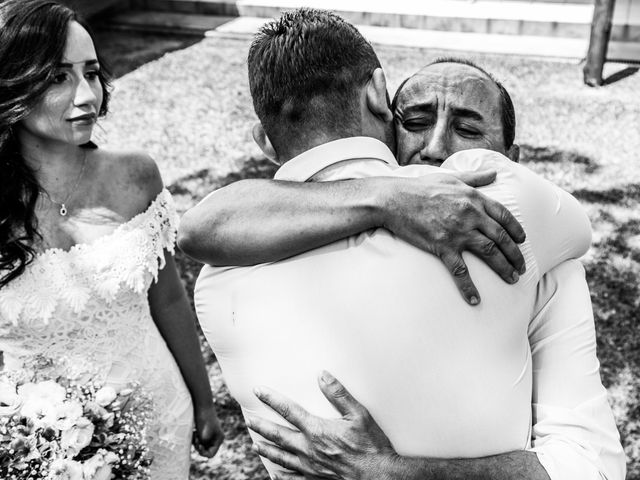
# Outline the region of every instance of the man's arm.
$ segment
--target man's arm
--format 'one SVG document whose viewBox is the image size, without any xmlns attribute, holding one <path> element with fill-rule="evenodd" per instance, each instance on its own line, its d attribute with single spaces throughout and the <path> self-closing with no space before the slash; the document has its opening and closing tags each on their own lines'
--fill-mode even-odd
<svg viewBox="0 0 640 480">
<path fill-rule="evenodd" d="M 382 177 L 335 182 L 305 183 L 262 180 L 244 180 L 215 191 L 183 216 L 178 239 L 179 247 L 196 260 L 213 265 L 247 265 L 279 260 L 373 228 L 386 228 L 407 242 L 440 258 L 452 274 L 460 291 L 469 303 L 476 304 L 480 299 L 461 254 L 468 251 L 480 257 L 507 282 L 514 283 L 526 267 L 517 243 L 524 241 L 524 231 L 508 210 L 499 203 L 479 193 L 474 187 L 491 183 L 495 178 L 494 171 L 448 174 L 437 173 L 417 178 L 400 178 Z"/>
<path fill-rule="evenodd" d="M 583 266 L 577 259 L 563 263 L 544 276 L 538 287 L 538 298 L 548 298 L 529 325 L 529 337 L 532 353 L 533 392 L 532 405 L 533 410 L 532 451 L 536 453 L 552 479 L 587 480 L 623 480 L 625 476 L 625 457 L 612 412 L 607 400 L 607 392 L 600 379 L 599 364 L 596 354 L 596 334 L 590 296 Z"/>
</svg>

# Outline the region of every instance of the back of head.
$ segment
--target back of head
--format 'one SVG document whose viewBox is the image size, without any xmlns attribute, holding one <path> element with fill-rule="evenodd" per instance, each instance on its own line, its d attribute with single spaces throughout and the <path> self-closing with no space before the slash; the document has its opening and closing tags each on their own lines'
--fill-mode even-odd
<svg viewBox="0 0 640 480">
<path fill-rule="evenodd" d="M 327 11 L 308 9 L 300 9 L 283 14 L 279 19 L 270 22 L 261 28 L 250 48 L 248 59 L 249 81 L 255 110 L 278 155 L 291 148 L 304 150 L 305 142 L 310 136 L 320 133 L 330 137 L 339 138 L 360 134 L 360 91 L 380 64 L 372 47 L 355 28 L 338 16 Z"/>
</svg>

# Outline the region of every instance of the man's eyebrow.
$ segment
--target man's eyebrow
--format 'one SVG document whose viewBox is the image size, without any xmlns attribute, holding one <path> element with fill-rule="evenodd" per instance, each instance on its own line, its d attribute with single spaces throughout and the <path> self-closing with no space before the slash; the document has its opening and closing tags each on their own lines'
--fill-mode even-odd
<svg viewBox="0 0 640 480">
<path fill-rule="evenodd" d="M 410 105 L 403 106 L 399 104 L 396 109 L 403 113 L 418 112 L 428 112 L 436 110 L 436 102 L 421 102 L 423 103 L 408 104 Z"/>
<path fill-rule="evenodd" d="M 99 63 L 97 59 L 92 59 L 73 63 L 69 62 L 62 62 L 58 64 L 58 67 L 63 68 L 72 68 L 74 64 L 84 64 L 88 66 L 91 65 L 96 65 Z"/>
<path fill-rule="evenodd" d="M 404 107 L 398 105 L 397 110 L 398 113 L 403 114 L 418 112 L 432 112 L 437 109 L 436 102 L 422 102 L 408 105 Z M 453 116 L 467 118 L 479 121 L 483 121 L 484 119 L 483 115 L 477 111 L 472 109 L 460 107 L 452 107 L 451 111 Z"/>
<path fill-rule="evenodd" d="M 480 121 L 484 121 L 484 118 L 478 111 L 466 108 L 453 107 L 452 110 L 453 115 L 459 117 L 464 117 Z"/>
</svg>

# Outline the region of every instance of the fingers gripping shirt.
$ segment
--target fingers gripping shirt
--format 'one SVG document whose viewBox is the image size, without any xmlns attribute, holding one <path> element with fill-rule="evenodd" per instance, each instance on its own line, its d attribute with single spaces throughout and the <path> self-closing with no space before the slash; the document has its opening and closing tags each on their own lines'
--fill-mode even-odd
<svg viewBox="0 0 640 480">
<path fill-rule="evenodd" d="M 527 262 L 527 267 L 536 269 L 531 278 L 538 280 L 540 276 L 565 260 L 582 256 L 589 247 L 591 240 L 591 230 L 588 218 L 576 199 L 568 193 L 545 180 L 525 167 L 510 161 L 499 153 L 481 149 L 474 149 L 455 153 L 443 163 L 442 167 L 456 171 L 493 169 L 497 170 L 497 181 L 478 190 L 499 201 L 508 208 L 522 225 L 527 235 L 527 241 L 523 247 Z"/>
<path fill-rule="evenodd" d="M 589 246 L 590 230 L 586 215 L 572 197 L 524 168 L 493 152 L 476 150 L 455 156 L 444 167 L 457 170 L 497 168 L 498 180 L 482 192 L 504 203 L 523 224 L 528 237 L 522 248 L 527 262 L 527 272 L 515 286 L 508 285 L 478 259 L 465 253 L 465 259 L 483 300 L 478 307 L 467 306 L 440 260 L 407 244 L 382 229 L 367 232 L 279 262 L 248 267 L 228 268 L 204 267 L 197 282 L 195 300 L 201 326 L 217 356 L 230 390 L 245 412 L 284 423 L 253 396 L 252 387 L 265 384 L 292 398 L 316 415 L 339 416 L 318 390 L 316 377 L 323 368 L 332 372 L 370 411 L 400 454 L 446 458 L 487 456 L 530 446 L 532 379 L 531 356 L 526 329 L 536 310 L 537 283 L 546 271 L 565 260 L 582 255 Z M 290 180 L 330 180 L 380 175 L 417 176 L 433 173 L 433 168 L 418 166 L 398 168 L 388 148 L 372 139 L 354 138 L 325 144 L 285 163 Z M 314 173 L 312 162 L 319 158 L 324 160 Z M 279 468 L 265 462 L 271 472 Z"/>
</svg>

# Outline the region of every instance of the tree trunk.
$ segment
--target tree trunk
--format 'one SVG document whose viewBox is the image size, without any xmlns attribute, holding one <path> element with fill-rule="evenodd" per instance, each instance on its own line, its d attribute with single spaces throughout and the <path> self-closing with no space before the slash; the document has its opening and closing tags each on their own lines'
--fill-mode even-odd
<svg viewBox="0 0 640 480">
<path fill-rule="evenodd" d="M 612 22 L 615 0 L 595 0 L 594 13 L 591 29 L 589 47 L 585 66 L 583 70 L 585 83 L 590 86 L 598 86 L 602 85 L 603 81 L 602 75 L 604 63 L 606 59 L 608 45 L 612 26 Z"/>
</svg>

